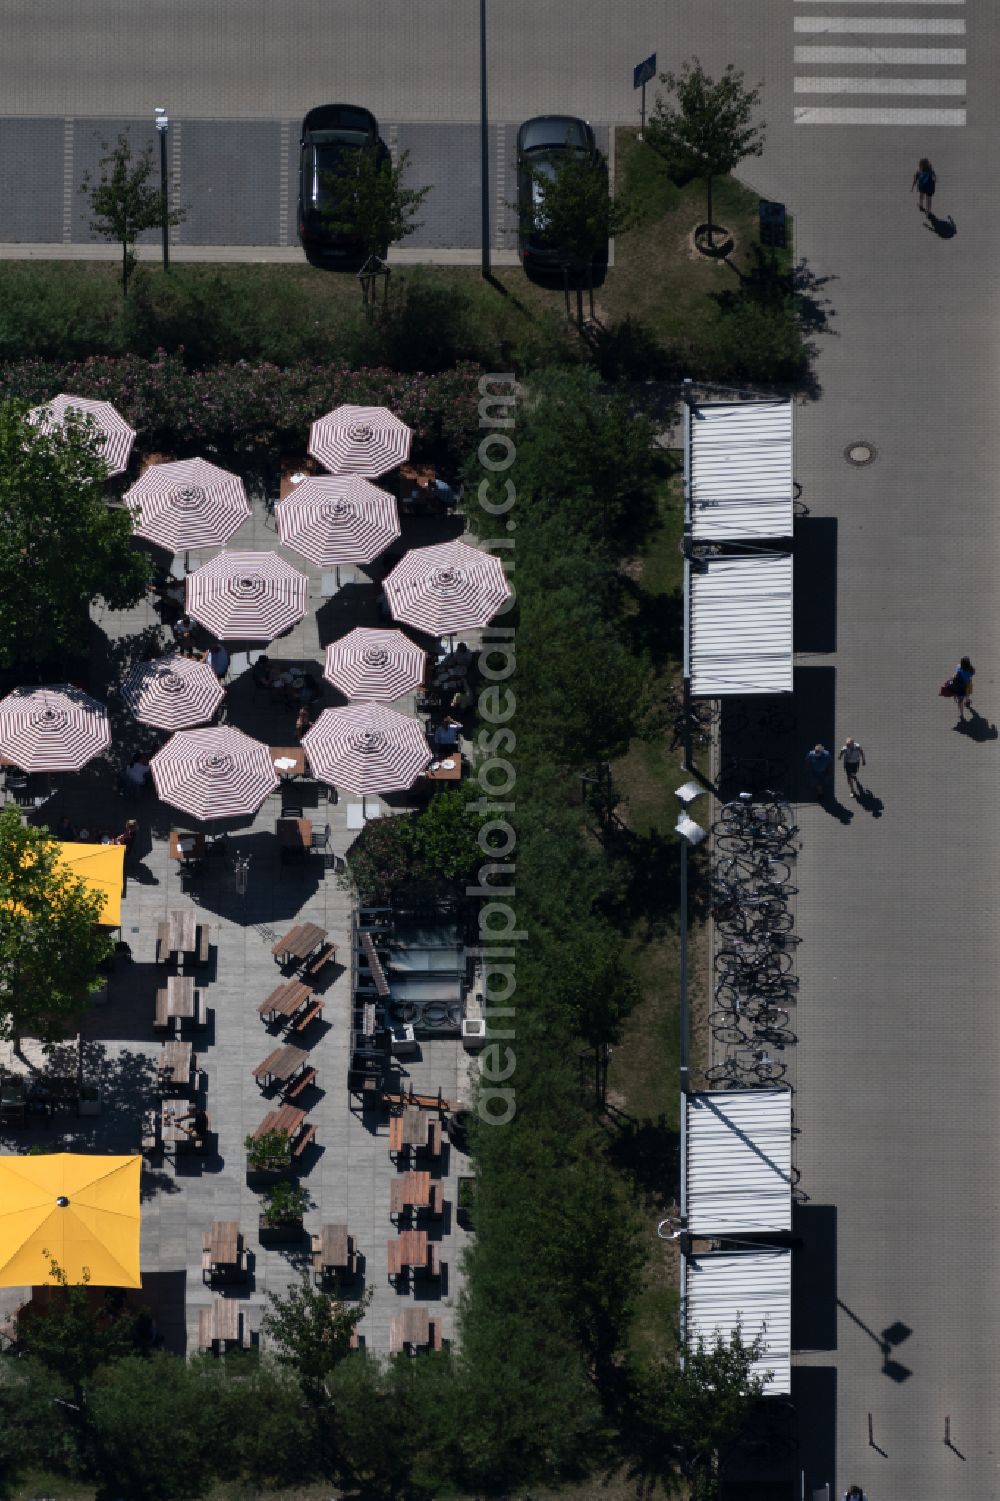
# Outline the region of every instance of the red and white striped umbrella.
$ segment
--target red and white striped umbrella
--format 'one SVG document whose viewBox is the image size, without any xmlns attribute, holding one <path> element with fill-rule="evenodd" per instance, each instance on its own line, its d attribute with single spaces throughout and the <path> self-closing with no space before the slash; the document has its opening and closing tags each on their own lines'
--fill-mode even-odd
<svg viewBox="0 0 1000 1501">
<path fill-rule="evenodd" d="M 44 432 L 51 433 L 61 428 L 68 412 L 73 411 L 94 419 L 98 449 L 110 476 L 125 473 L 136 434 L 110 402 L 61 393 L 46 404 L 32 409 L 27 413 L 27 420 Z"/>
<path fill-rule="evenodd" d="M 162 729 L 176 730 L 204 723 L 212 717 L 224 697 L 224 690 L 209 662 L 177 655 L 136 664 L 122 683 L 122 696 L 129 709 L 140 722 Z"/>
<path fill-rule="evenodd" d="M 63 684 L 36 688 L 18 687 L 0 702 L 0 754 L 24 772 L 76 771 L 110 745 L 110 726 L 106 707 L 75 686 Z"/>
<path fill-rule="evenodd" d="M 308 578 L 273 552 L 223 552 L 188 575 L 186 582 L 186 607 L 189 614 L 221 640 L 271 641 L 303 619 L 308 606 Z"/>
<path fill-rule="evenodd" d="M 158 795 L 165 802 L 197 819 L 208 820 L 253 815 L 269 793 L 279 785 L 268 747 L 233 727 L 222 727 L 178 731 L 151 759 L 150 766 Z"/>
<path fill-rule="evenodd" d="M 228 541 L 252 513 L 240 476 L 199 458 L 150 465 L 124 496 L 124 502 L 133 513 L 135 534 L 174 553 L 221 545 Z"/>
<path fill-rule="evenodd" d="M 301 739 L 314 775 L 349 792 L 361 795 L 409 788 L 432 757 L 423 725 L 415 719 L 379 704 L 369 703 L 324 710 L 312 728 Z"/>
<path fill-rule="evenodd" d="M 486 626 L 512 594 L 499 559 L 457 539 L 451 542 L 410 550 L 384 580 L 385 593 L 394 618 L 432 635 L 439 635 Z"/>
<path fill-rule="evenodd" d="M 300 553 L 319 568 L 330 567 L 344 563 L 370 563 L 401 533 L 396 500 L 392 495 L 357 475 L 307 477 L 289 497 L 275 505 L 276 524 L 282 543 Z"/>
<path fill-rule="evenodd" d="M 342 405 L 315 421 L 311 426 L 308 452 L 334 474 L 351 473 L 377 478 L 408 459 L 412 438 L 411 429 L 385 407 Z"/>
<path fill-rule="evenodd" d="M 389 702 L 422 685 L 427 654 L 418 647 L 401 631 L 358 627 L 327 647 L 324 677 L 349 698 L 359 700 Z"/>
</svg>

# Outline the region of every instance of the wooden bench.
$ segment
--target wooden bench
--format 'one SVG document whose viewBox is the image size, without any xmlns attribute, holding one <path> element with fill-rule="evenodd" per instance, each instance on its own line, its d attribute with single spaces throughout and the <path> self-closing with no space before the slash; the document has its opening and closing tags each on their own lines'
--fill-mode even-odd
<svg viewBox="0 0 1000 1501">
<path fill-rule="evenodd" d="M 206 994 L 203 989 L 198 989 L 195 994 L 196 1002 L 196 1014 L 194 1024 L 196 1029 L 203 1030 L 207 1028 L 207 1003 Z"/>
<path fill-rule="evenodd" d="M 300 1018 L 293 1023 L 292 1029 L 296 1032 L 304 1031 L 316 1018 L 320 1016 L 324 1008 L 324 1002 L 321 1000 L 316 1000 Z"/>
<path fill-rule="evenodd" d="M 417 1206 L 417 1214 L 429 1218 L 438 1219 L 443 1216 L 444 1208 L 444 1188 L 441 1182 L 432 1182 L 429 1189 L 429 1203 L 425 1206 Z"/>
<path fill-rule="evenodd" d="M 208 964 L 210 952 L 209 928 L 207 924 L 199 924 L 196 929 L 197 939 L 195 962 L 200 967 Z"/>
<path fill-rule="evenodd" d="M 429 1278 L 438 1278 L 441 1274 L 441 1267 L 439 1247 L 436 1242 L 429 1241 L 427 1249 L 427 1261 L 424 1266 L 414 1268 L 415 1274 L 425 1276 Z"/>
<path fill-rule="evenodd" d="M 174 1020 L 167 1014 L 167 1000 L 168 994 L 165 987 L 157 990 L 156 996 L 155 1011 L 153 1026 L 155 1030 L 165 1030 L 171 1028 Z"/>
<path fill-rule="evenodd" d="M 169 926 L 167 922 L 160 922 L 157 926 L 156 953 L 156 964 L 167 964 L 170 960 L 172 951 L 169 946 Z"/>
<path fill-rule="evenodd" d="M 429 1346 L 432 1350 L 439 1351 L 442 1349 L 442 1324 L 441 1319 L 428 1319 Z"/>
<path fill-rule="evenodd" d="M 161 1146 L 158 1129 L 159 1119 L 158 1112 L 150 1110 L 144 1113 L 142 1120 L 141 1151 L 145 1154 L 155 1154 L 159 1151 Z"/>
<path fill-rule="evenodd" d="M 376 993 L 383 998 L 389 995 L 389 986 L 372 940 L 368 933 L 361 933 L 360 940 L 362 950 L 368 963 Z"/>
<path fill-rule="evenodd" d="M 374 1002 L 364 1003 L 363 1012 L 363 1035 L 370 1037 L 375 1036 L 376 1026 L 376 1007 Z"/>
<path fill-rule="evenodd" d="M 441 1119 L 433 1119 L 428 1122 L 427 1154 L 433 1158 L 440 1158 L 442 1151 L 442 1139 L 443 1129 Z"/>
<path fill-rule="evenodd" d="M 316 1126 L 312 1123 L 301 1132 L 292 1149 L 292 1156 L 297 1157 L 301 1155 L 310 1141 L 312 1141 L 316 1133 Z"/>
<path fill-rule="evenodd" d="M 283 1097 L 287 1100 L 296 1098 L 302 1091 L 315 1081 L 318 1072 L 315 1067 L 305 1070 L 301 1077 L 285 1090 Z"/>
<path fill-rule="evenodd" d="M 302 970 L 303 976 L 310 979 L 318 975 L 330 964 L 336 959 L 337 945 L 331 941 L 325 944 L 318 953 Z"/>
<path fill-rule="evenodd" d="M 389 1142 L 388 1149 L 390 1157 L 398 1156 L 403 1150 L 404 1121 L 402 1115 L 392 1115 L 389 1121 Z"/>
</svg>

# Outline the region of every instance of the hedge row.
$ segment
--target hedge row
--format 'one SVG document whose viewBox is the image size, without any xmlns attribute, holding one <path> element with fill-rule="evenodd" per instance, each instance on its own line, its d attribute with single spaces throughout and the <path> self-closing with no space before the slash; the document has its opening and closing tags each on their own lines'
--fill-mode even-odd
<svg viewBox="0 0 1000 1501">
<path fill-rule="evenodd" d="M 343 402 L 387 407 L 414 429 L 415 447 L 423 454 L 463 458 L 478 432 L 479 366 L 466 363 L 435 375 L 404 374 L 385 368 L 355 369 L 341 361 L 285 367 L 242 361 L 189 371 L 179 356 L 162 353 L 155 358 L 99 356 L 76 362 L 27 360 L 0 367 L 0 400 L 18 398 L 37 405 L 62 392 L 111 401 L 137 431 L 140 447 L 167 450 L 180 456 L 210 448 L 225 452 L 304 451 L 311 421 Z"/>
</svg>

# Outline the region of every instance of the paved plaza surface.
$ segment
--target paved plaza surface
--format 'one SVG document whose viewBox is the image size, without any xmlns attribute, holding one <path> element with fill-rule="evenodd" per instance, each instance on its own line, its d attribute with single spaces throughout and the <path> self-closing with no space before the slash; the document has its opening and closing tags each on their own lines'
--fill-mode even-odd
<svg viewBox="0 0 1000 1501">
<path fill-rule="evenodd" d="M 251 1073 L 283 1040 L 258 1016 L 258 1004 L 283 980 L 270 949 L 297 922 L 316 922 L 338 946 L 338 965 L 315 988 L 324 1001 L 322 1020 L 289 1040 L 308 1048 L 317 1083 L 296 1100 L 317 1130 L 296 1175 L 312 1199 L 305 1230 L 318 1231 L 322 1223 L 346 1224 L 360 1259 L 360 1274 L 342 1287 L 349 1301 L 371 1288 L 375 1295 L 359 1330 L 368 1349 L 381 1354 L 389 1349 L 389 1320 L 416 1300 L 440 1318 L 445 1341 L 453 1339 L 466 1233 L 456 1222 L 457 1174 L 469 1172 L 468 1159 L 450 1143 L 431 1171 L 443 1184 L 445 1217 L 426 1226 L 445 1268 L 442 1280 L 414 1279 L 399 1293 L 387 1281 L 387 1244 L 398 1232 L 390 1220 L 390 1183 L 399 1170 L 388 1154 L 388 1112 L 360 1109 L 347 1090 L 351 1013 L 351 899 L 334 869 L 356 835 L 347 828 L 348 810 L 360 800 L 344 794 L 328 803 L 321 789 L 292 780 L 266 799 L 252 823 L 229 834 L 227 851 L 207 857 L 201 874 L 183 879 L 166 843 L 169 830 L 199 827 L 147 791 L 136 799 L 116 791 L 114 773 L 103 758 L 78 774 L 59 778 L 59 793 L 32 819 L 53 825 L 65 811 L 77 828 L 116 834 L 130 815 L 141 825 L 136 845 L 127 858 L 121 933 L 133 956 L 111 976 L 108 1000 L 87 1012 L 81 1042 L 85 1074 L 102 1079 L 102 1115 L 83 1119 L 59 1110 L 48 1125 L 4 1130 L 2 1148 L 21 1150 L 35 1141 L 69 1151 L 138 1152 L 143 1111 L 155 1102 L 154 1064 L 164 1037 L 153 1032 L 155 993 L 177 969 L 156 964 L 156 928 L 172 911 L 193 910 L 210 931 L 210 965 L 193 971 L 208 1003 L 208 1029 L 190 1033 L 201 1070 L 200 1099 L 208 1113 L 218 1150 L 143 1163 L 141 1260 L 144 1292 L 170 1349 L 196 1349 L 199 1312 L 214 1295 L 201 1279 L 202 1234 L 214 1220 L 238 1220 L 252 1256 L 252 1279 L 225 1294 L 247 1301 L 252 1328 L 258 1329 L 267 1291 L 282 1291 L 308 1263 L 308 1248 L 261 1248 L 257 1231 L 261 1194 L 247 1187 L 244 1139 L 280 1101 L 261 1093 Z M 320 677 L 325 645 L 356 624 L 377 624 L 378 578 L 405 549 L 441 539 L 441 525 L 405 518 L 401 540 L 372 570 L 343 569 L 340 593 L 324 601 L 319 573 L 295 554 L 295 564 L 310 577 L 310 610 L 302 624 L 266 648 L 269 660 L 307 665 Z M 227 722 L 272 745 L 294 745 L 294 712 L 252 684 L 245 657 L 234 656 L 227 687 Z M 103 699 L 135 651 L 137 634 L 160 623 L 151 603 L 126 612 L 97 612 L 91 687 Z M 470 1060 L 457 1039 L 422 1042 L 419 1057 L 398 1063 L 400 1087 L 468 1098 Z M 280 862 L 273 831 L 283 802 L 301 802 L 307 819 L 331 826 L 331 859 L 313 853 L 294 863 Z M 273 551 L 278 539 L 259 496 L 252 515 L 230 546 Z M 140 742 L 143 732 L 112 700 L 116 745 Z M 246 895 L 237 892 L 235 857 L 250 856 Z M 413 799 L 393 796 L 390 801 L 368 798 L 388 816 Z M 325 703 L 343 702 L 326 684 Z M 412 695 L 397 706 L 412 713 Z M 5 1044 L 3 1062 L 16 1064 Z"/>
</svg>

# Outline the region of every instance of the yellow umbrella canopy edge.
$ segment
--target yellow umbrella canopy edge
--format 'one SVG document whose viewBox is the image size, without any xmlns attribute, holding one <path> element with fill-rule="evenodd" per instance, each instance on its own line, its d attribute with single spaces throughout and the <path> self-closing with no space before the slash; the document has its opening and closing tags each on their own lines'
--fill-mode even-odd
<svg viewBox="0 0 1000 1501">
<path fill-rule="evenodd" d="M 71 1284 L 83 1283 L 85 1274 L 94 1286 L 140 1287 L 140 1188 L 141 1160 L 138 1156 L 116 1157 L 62 1153 L 35 1157 L 0 1156 L 0 1286 L 38 1286 L 52 1283 L 50 1260 L 55 1260 Z"/>
</svg>

